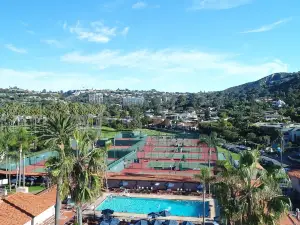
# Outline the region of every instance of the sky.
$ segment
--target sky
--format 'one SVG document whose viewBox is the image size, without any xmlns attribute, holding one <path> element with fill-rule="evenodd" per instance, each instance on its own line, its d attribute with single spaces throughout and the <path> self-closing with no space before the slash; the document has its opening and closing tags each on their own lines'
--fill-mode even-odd
<svg viewBox="0 0 300 225">
<path fill-rule="evenodd" d="M 192 92 L 221 90 L 244 83 L 256 80 L 276 72 L 295 72 L 300 70 L 299 59 L 300 20 L 299 16 L 300 0 L 144 0 L 63 0 L 39 1 L 7 0 L 0 3 L 0 88 L 12 86 L 34 90 L 68 90 L 92 88 L 97 89 L 116 89 L 147 90 L 152 89 L 175 92 Z"/>
</svg>

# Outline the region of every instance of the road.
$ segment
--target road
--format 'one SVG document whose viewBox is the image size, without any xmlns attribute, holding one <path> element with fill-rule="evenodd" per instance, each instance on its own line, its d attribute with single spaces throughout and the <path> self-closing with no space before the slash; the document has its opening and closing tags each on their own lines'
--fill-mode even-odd
<svg viewBox="0 0 300 225">
<path fill-rule="evenodd" d="M 283 155 L 282 161 L 283 163 L 283 167 L 296 168 L 300 168 L 300 167 L 299 163 L 294 162 L 289 159 L 287 155 Z M 271 161 L 276 165 L 280 165 L 279 166 L 281 165 L 280 160 L 280 155 L 279 157 L 273 156 L 269 156 L 263 155 L 260 157 L 266 160 Z"/>
<path fill-rule="evenodd" d="M 267 161 L 272 161 L 274 164 L 275 165 L 281 166 L 280 157 L 278 162 L 278 159 L 269 157 L 270 156 L 263 156 L 262 154 L 261 158 L 266 160 Z M 289 167 L 289 165 L 285 163 L 283 159 L 283 167 Z"/>
</svg>

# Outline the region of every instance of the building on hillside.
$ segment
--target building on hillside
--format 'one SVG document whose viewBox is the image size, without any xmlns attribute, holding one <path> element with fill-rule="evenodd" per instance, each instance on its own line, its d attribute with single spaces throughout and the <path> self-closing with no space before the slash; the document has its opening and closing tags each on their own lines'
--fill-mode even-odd
<svg viewBox="0 0 300 225">
<path fill-rule="evenodd" d="M 96 104 L 103 104 L 103 94 L 101 93 L 92 93 L 90 94 L 89 95 L 89 103 Z"/>
<path fill-rule="evenodd" d="M 123 106 L 141 105 L 145 104 L 144 103 L 144 98 L 142 97 L 123 97 L 122 102 L 123 102 Z"/>
<path fill-rule="evenodd" d="M 280 100 L 276 101 L 273 101 L 272 106 L 276 108 L 281 108 L 287 105 L 286 104 L 284 101 Z"/>
<path fill-rule="evenodd" d="M 297 170 L 292 170 L 288 172 L 288 174 L 290 178 L 292 185 L 292 187 L 296 194 L 296 199 L 299 200 L 300 200 L 300 171 L 299 169 Z"/>
<path fill-rule="evenodd" d="M 13 194 L 0 200 L 0 224 L 7 225 L 34 225 L 43 224 L 52 217 L 54 216 L 55 212 L 55 207 L 56 188 L 52 188 L 40 194 L 36 195 L 29 193 L 21 193 L 21 192 Z"/>
</svg>

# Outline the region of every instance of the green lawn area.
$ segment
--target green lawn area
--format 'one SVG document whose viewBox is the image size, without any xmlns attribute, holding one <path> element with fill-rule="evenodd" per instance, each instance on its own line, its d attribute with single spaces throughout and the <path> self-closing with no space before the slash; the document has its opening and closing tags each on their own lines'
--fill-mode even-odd
<svg viewBox="0 0 300 225">
<path fill-rule="evenodd" d="M 102 126 L 102 130 L 101 135 L 102 138 L 113 138 L 118 133 L 122 131 L 120 131 L 110 127 Z M 154 130 L 146 129 L 137 129 L 134 131 L 142 131 L 142 133 L 147 135 L 150 136 L 167 135 L 172 135 L 172 133 L 162 132 Z"/>
<path fill-rule="evenodd" d="M 33 194 L 39 193 L 40 192 L 44 190 L 45 188 L 46 187 L 38 186 L 30 186 L 29 188 L 29 192 Z M 11 192 L 8 192 L 11 194 L 16 192 L 16 190 L 14 187 Z M 8 185 L 7 188 L 6 186 L 7 190 L 9 189 Z"/>
<path fill-rule="evenodd" d="M 172 135 L 172 133 L 163 132 L 154 130 L 146 129 L 137 129 L 137 131 L 142 131 L 142 133 L 147 134 L 148 136 L 152 136 L 167 135 Z"/>
<path fill-rule="evenodd" d="M 29 192 L 34 194 L 44 190 L 45 188 L 41 186 L 30 186 L 29 188 Z"/>
<path fill-rule="evenodd" d="M 113 128 L 103 126 L 101 130 L 102 131 L 101 133 L 101 137 L 104 138 L 111 138 L 115 137 L 116 134 L 120 132 L 118 131 Z"/>
<path fill-rule="evenodd" d="M 240 155 L 236 153 L 234 153 L 230 151 L 218 146 L 217 149 L 219 154 L 220 153 L 224 153 L 226 158 L 228 158 L 228 154 L 232 155 L 232 156 L 234 160 L 238 160 L 240 159 Z"/>
</svg>

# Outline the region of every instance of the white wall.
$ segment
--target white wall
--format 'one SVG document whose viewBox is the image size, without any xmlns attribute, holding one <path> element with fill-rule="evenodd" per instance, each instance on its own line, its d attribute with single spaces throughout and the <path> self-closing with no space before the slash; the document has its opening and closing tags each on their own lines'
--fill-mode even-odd
<svg viewBox="0 0 300 225">
<path fill-rule="evenodd" d="M 42 223 L 51 217 L 54 216 L 55 212 L 55 209 L 54 204 L 53 206 L 46 210 L 42 213 L 34 218 L 34 225 L 39 225 L 44 224 Z M 32 225 L 30 220 L 29 222 L 28 220 L 28 222 L 23 225 Z"/>
<path fill-rule="evenodd" d="M 52 206 L 48 209 L 39 215 L 34 218 L 34 224 L 37 225 L 41 224 L 46 220 L 53 216 L 55 213 L 55 209 L 54 205 Z"/>
</svg>

